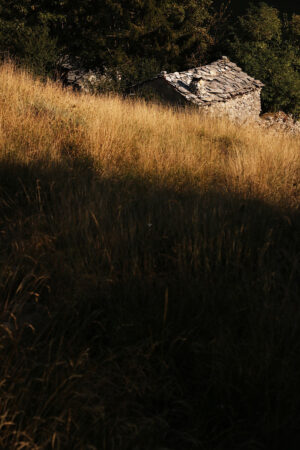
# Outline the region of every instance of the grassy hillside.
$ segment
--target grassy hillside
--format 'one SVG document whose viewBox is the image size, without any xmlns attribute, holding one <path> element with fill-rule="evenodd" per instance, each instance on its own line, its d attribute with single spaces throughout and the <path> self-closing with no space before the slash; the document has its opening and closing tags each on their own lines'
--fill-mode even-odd
<svg viewBox="0 0 300 450">
<path fill-rule="evenodd" d="M 41 84 L 8 64 L 0 67 L 0 449 L 162 450 L 269 449 L 298 449 L 300 444 L 300 396 L 299 392 L 300 358 L 299 258 L 300 244 L 300 184 L 299 139 L 201 117 L 197 112 L 172 110 L 113 97 L 93 97 L 73 93 L 53 84 Z"/>
</svg>

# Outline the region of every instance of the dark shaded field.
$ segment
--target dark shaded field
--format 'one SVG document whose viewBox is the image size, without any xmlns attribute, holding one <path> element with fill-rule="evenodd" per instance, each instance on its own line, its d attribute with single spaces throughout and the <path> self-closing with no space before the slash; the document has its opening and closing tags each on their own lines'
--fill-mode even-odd
<svg viewBox="0 0 300 450">
<path fill-rule="evenodd" d="M 187 187 L 179 193 L 156 183 L 146 183 L 138 179 L 102 179 L 93 169 L 88 159 L 63 160 L 57 165 L 2 163 L 0 168 L 1 292 L 1 416 L 2 423 L 1 448 L 19 448 L 23 440 L 29 448 L 166 449 L 283 449 L 289 441 L 289 450 L 297 449 L 300 443 L 299 424 L 299 337 L 299 215 L 290 211 L 289 216 L 259 201 L 252 201 L 215 191 L 200 194 Z"/>
</svg>

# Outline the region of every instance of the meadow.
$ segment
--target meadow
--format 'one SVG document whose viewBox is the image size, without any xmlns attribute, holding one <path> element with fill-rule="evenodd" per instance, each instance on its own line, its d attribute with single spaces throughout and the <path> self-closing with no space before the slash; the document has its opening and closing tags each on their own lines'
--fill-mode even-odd
<svg viewBox="0 0 300 450">
<path fill-rule="evenodd" d="M 0 449 L 169 450 L 268 450 L 299 449 L 300 443 L 300 232 L 300 138 L 263 130 L 251 124 L 239 126 L 224 120 L 205 117 L 193 110 L 178 110 L 116 96 L 92 96 L 75 93 L 52 82 L 38 81 L 9 62 L 0 66 Z"/>
</svg>

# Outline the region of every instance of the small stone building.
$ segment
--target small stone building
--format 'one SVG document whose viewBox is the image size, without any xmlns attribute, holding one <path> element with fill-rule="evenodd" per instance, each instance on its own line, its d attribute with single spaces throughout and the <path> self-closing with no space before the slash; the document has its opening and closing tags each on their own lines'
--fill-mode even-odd
<svg viewBox="0 0 300 450">
<path fill-rule="evenodd" d="M 169 104 L 180 106 L 194 105 L 204 111 L 217 116 L 226 115 L 234 119 L 243 120 L 257 120 L 261 112 L 261 90 L 264 85 L 260 81 L 256 80 L 245 73 L 236 64 L 232 62 L 224 55 L 222 58 L 210 64 L 185 71 L 171 73 L 163 72 L 157 76 L 149 80 L 137 84 L 130 89 L 131 94 L 143 94 L 160 100 Z"/>
</svg>

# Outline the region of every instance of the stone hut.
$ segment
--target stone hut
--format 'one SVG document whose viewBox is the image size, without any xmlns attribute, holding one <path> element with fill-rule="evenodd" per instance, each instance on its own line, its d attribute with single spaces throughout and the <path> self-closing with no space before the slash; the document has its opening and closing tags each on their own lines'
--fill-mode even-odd
<svg viewBox="0 0 300 450">
<path fill-rule="evenodd" d="M 149 80 L 137 84 L 130 88 L 130 94 L 140 93 L 173 105 L 182 106 L 193 105 L 199 108 L 203 111 L 217 116 L 226 115 L 236 120 L 257 120 L 261 112 L 261 90 L 264 85 L 260 81 L 256 80 L 245 73 L 236 64 L 232 62 L 225 56 L 209 65 L 194 68 L 186 71 L 170 73 L 164 72 Z"/>
</svg>

